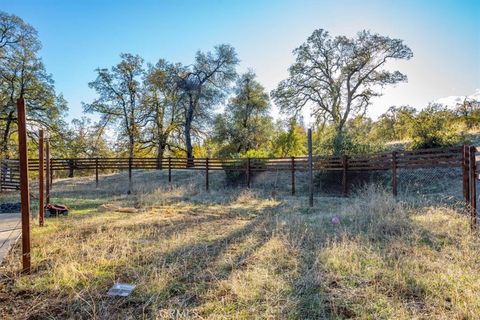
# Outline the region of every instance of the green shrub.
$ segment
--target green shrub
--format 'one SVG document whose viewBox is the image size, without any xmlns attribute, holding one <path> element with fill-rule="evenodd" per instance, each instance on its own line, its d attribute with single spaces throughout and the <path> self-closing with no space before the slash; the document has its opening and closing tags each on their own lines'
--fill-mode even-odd
<svg viewBox="0 0 480 320">
<path fill-rule="evenodd" d="M 415 118 L 413 126 L 413 136 L 412 149 L 424 149 L 431 148 L 446 147 L 461 144 L 462 138 L 458 132 L 458 128 L 455 127 L 456 123 L 454 114 L 444 107 L 437 105 L 431 105 L 419 113 L 417 117 Z"/>
</svg>

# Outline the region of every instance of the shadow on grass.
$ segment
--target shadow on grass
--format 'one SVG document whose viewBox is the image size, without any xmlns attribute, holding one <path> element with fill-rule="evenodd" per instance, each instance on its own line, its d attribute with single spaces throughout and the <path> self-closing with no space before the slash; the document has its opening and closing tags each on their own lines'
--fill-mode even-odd
<svg viewBox="0 0 480 320">
<path fill-rule="evenodd" d="M 231 273 L 243 267 L 249 257 L 267 242 L 272 236 L 273 224 L 267 212 L 249 221 L 245 225 L 222 237 L 211 241 L 202 241 L 197 243 L 184 245 L 157 258 L 157 261 L 162 261 L 162 268 L 180 267 L 173 271 L 173 276 L 160 291 L 149 293 L 155 297 L 145 302 L 141 300 L 134 313 L 142 311 L 148 313 L 155 314 L 161 306 L 181 310 L 192 310 L 204 302 L 203 298 L 206 293 L 217 285 L 219 281 L 228 278 Z M 255 244 L 239 251 L 234 254 L 228 266 L 217 266 L 218 259 L 228 251 L 231 245 L 238 244 L 252 236 L 255 240 Z M 139 260 L 135 264 L 152 264 L 156 261 Z M 130 304 L 126 302 L 125 307 L 130 308 Z M 122 308 L 122 305 L 116 305 L 115 308 Z"/>
<path fill-rule="evenodd" d="M 278 205 L 253 211 L 256 215 L 248 214 L 242 215 L 233 208 L 225 209 L 232 214 L 185 215 L 173 221 L 146 223 L 142 222 L 127 226 L 107 225 L 114 233 L 145 230 L 144 239 L 153 241 L 157 240 L 160 234 L 164 237 L 170 237 L 177 233 L 187 233 L 194 228 L 201 228 L 206 224 L 223 222 L 228 225 L 237 219 L 243 220 L 242 226 L 218 238 L 203 239 L 180 246 L 170 251 L 147 256 L 133 255 L 128 264 L 116 267 L 115 278 L 132 279 L 132 268 L 147 268 L 154 271 L 168 272 L 169 276 L 159 289 L 146 292 L 137 291 L 130 297 L 123 299 L 111 299 L 104 295 L 106 283 L 99 284 L 97 288 L 91 288 L 92 298 L 79 293 L 84 300 L 77 299 L 68 303 L 59 303 L 63 308 L 48 308 L 44 306 L 35 314 L 38 318 L 50 316 L 67 317 L 93 315 L 135 315 L 154 316 L 159 309 L 189 310 L 194 314 L 195 308 L 205 303 L 206 294 L 217 286 L 219 282 L 226 279 L 249 263 L 249 258 L 269 241 L 276 232 L 283 232 L 298 251 L 299 275 L 293 280 L 291 292 L 284 292 L 280 298 L 296 301 L 296 308 L 291 317 L 299 319 L 355 318 L 366 316 L 357 311 L 358 297 L 338 294 L 337 289 L 349 291 L 348 283 L 344 282 L 319 262 L 318 257 L 331 243 L 341 241 L 341 236 L 351 239 L 361 239 L 361 248 L 368 248 L 381 259 L 386 270 L 394 267 L 408 252 L 401 253 L 395 257 L 391 256 L 391 246 L 399 241 L 412 241 L 412 247 L 418 244 L 418 239 L 410 239 L 409 233 L 422 234 L 420 242 L 438 251 L 446 240 L 423 227 L 412 223 L 410 219 L 402 219 L 400 224 L 394 220 L 376 221 L 374 216 L 369 217 L 368 209 L 355 223 L 344 218 L 339 226 L 333 226 L 328 215 L 294 214 Z M 421 309 L 426 303 L 426 292 L 420 283 L 411 278 L 403 287 L 399 286 L 393 295 L 403 301 L 412 301 Z M 93 237 L 99 223 L 87 227 L 81 239 Z M 33 302 L 41 296 L 59 296 L 56 291 L 31 293 Z M 252 245 L 235 250 L 234 246 L 250 238 L 255 239 Z M 222 266 L 218 261 L 228 254 L 231 258 L 228 266 Z M 278 231 L 278 218 L 286 220 L 283 230 Z M 378 273 L 378 285 L 382 285 L 382 274 Z M 359 286 L 368 286 L 370 283 L 360 283 Z"/>
<path fill-rule="evenodd" d="M 218 215 L 210 214 L 204 216 L 186 215 L 177 220 L 149 223 L 140 223 L 123 226 L 109 225 L 104 227 L 113 230 L 113 234 L 118 232 L 139 231 L 144 240 L 151 241 L 157 240 L 159 234 L 164 239 L 176 234 L 187 233 L 193 228 L 200 228 L 213 222 L 218 225 L 235 226 L 234 230 L 211 240 L 203 239 L 179 247 L 167 252 L 146 256 L 134 253 L 128 264 L 115 266 L 115 277 L 129 281 L 135 268 L 146 268 L 154 272 L 156 268 L 170 272 L 171 276 L 159 291 L 142 292 L 137 290 L 135 294 L 125 299 L 113 299 L 101 294 L 111 283 L 100 282 L 79 295 L 82 300 L 64 297 L 67 302 L 59 303 L 60 307 L 56 306 L 49 308 L 43 303 L 39 304 L 37 309 L 28 314 L 30 318 L 91 316 L 97 314 L 104 315 L 108 314 L 115 315 L 137 314 L 154 315 L 162 307 L 171 307 L 185 310 L 189 310 L 201 304 L 206 292 L 216 286 L 219 280 L 228 278 L 231 273 L 242 267 L 254 252 L 270 239 L 275 224 L 271 218 L 274 207 L 269 207 L 255 211 L 255 215 L 233 211 Z M 12 291 L 14 300 L 24 294 L 26 303 L 39 299 L 51 302 L 54 297 L 62 294 L 53 290 L 31 291 L 25 293 Z M 94 238 L 100 224 L 96 222 L 79 231 L 81 239 Z M 238 248 L 230 247 L 245 242 L 247 238 L 253 238 L 253 245 L 249 242 L 249 246 Z M 230 260 L 225 266 L 218 261 L 228 252 Z M 242 223 L 236 227 L 235 221 Z M 92 295 L 89 301 L 88 294 Z M 146 233 L 141 233 L 144 228 Z"/>
<path fill-rule="evenodd" d="M 353 225 L 344 220 L 341 227 L 319 228 L 317 224 L 332 225 L 330 218 L 326 217 L 315 225 L 303 223 L 300 228 L 310 229 L 296 246 L 299 250 L 300 273 L 295 282 L 293 295 L 297 301 L 296 319 L 362 318 L 380 316 L 393 312 L 389 317 L 395 317 L 396 308 L 401 307 L 403 312 L 410 317 L 420 310 L 428 310 L 428 290 L 418 277 L 402 269 L 403 261 L 419 247 L 425 246 L 432 251 L 441 251 L 444 246 L 454 244 L 455 239 L 441 234 L 434 233 L 423 226 L 417 224 L 407 217 L 403 219 L 376 222 L 374 216 L 367 218 L 361 226 Z M 334 264 L 341 264 L 340 270 L 330 269 L 319 258 L 333 243 L 337 243 L 342 250 L 342 241 L 353 241 L 359 245 L 355 248 L 360 251 L 346 253 L 359 256 L 353 258 L 353 263 L 358 262 L 354 259 L 363 259 L 361 250 L 370 250 L 370 254 L 378 259 L 381 269 L 367 259 L 361 262 L 362 272 L 342 274 L 342 265 L 348 268 L 348 263 L 341 260 L 343 255 L 333 256 Z M 362 293 L 367 294 L 366 290 L 374 290 L 379 297 L 385 297 L 386 301 L 379 302 L 363 300 Z M 289 230 L 291 237 L 299 233 L 294 230 Z M 398 244 L 403 245 L 399 250 Z M 399 277 L 395 280 L 394 274 Z M 368 274 L 373 270 L 374 274 Z"/>
<path fill-rule="evenodd" d="M 160 234 L 163 237 L 167 238 L 176 234 L 180 234 L 189 230 L 189 229 L 201 227 L 202 225 L 214 222 L 224 221 L 225 223 L 233 221 L 240 216 L 236 215 L 218 215 L 208 214 L 201 216 L 197 215 L 185 214 L 180 218 L 173 220 L 135 223 L 127 225 L 107 225 L 100 221 L 86 227 L 80 231 L 81 239 L 86 240 L 91 237 L 94 237 L 99 230 L 102 231 L 107 229 L 116 233 L 143 232 L 141 241 L 157 241 Z M 150 263 L 152 261 L 137 261 L 137 264 Z"/>
</svg>

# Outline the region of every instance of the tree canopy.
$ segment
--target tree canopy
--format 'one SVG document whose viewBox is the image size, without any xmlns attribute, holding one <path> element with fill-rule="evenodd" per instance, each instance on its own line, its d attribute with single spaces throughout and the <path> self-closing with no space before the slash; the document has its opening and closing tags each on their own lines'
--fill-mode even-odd
<svg viewBox="0 0 480 320">
<path fill-rule="evenodd" d="M 127 139 L 128 147 L 128 153 L 130 157 L 134 157 L 135 145 L 139 140 L 140 130 L 140 111 L 141 88 L 143 69 L 143 58 L 137 55 L 127 54 L 120 54 L 121 61 L 109 70 L 105 68 L 97 69 L 97 78 L 88 85 L 97 92 L 98 98 L 91 103 L 83 105 L 86 113 L 96 112 L 100 114 L 104 124 L 115 123 L 121 128 L 119 137 Z"/>
<path fill-rule="evenodd" d="M 156 150 L 156 155 L 160 165 L 166 148 L 179 148 L 178 142 L 172 144 L 172 136 L 176 135 L 177 139 L 180 134 L 181 128 L 183 121 L 183 104 L 185 101 L 183 92 L 180 85 L 180 81 L 186 72 L 186 68 L 179 63 L 171 63 L 161 58 L 155 65 L 150 65 L 145 76 L 142 101 L 141 121 L 144 129 L 142 137 L 142 142 L 146 148 Z"/>
<path fill-rule="evenodd" d="M 16 99 L 21 98 L 26 98 L 27 120 L 31 126 L 48 128 L 51 133 L 58 133 L 64 125 L 62 119 L 67 109 L 66 102 L 61 95 L 56 95 L 52 76 L 48 74 L 42 61 L 38 54 L 41 47 L 37 32 L 34 28 L 15 15 L 11 15 L 0 11 L 0 129 L 1 133 L 0 148 L 0 156 L 9 157 L 11 153 L 11 149 L 15 147 L 14 133 L 16 132 Z"/>
<path fill-rule="evenodd" d="M 212 157 L 299 156 L 306 154 L 306 132 L 301 113 L 306 108 L 311 110 L 313 118 L 314 153 L 323 155 L 364 153 L 390 149 L 401 144 L 406 148 L 425 148 L 468 143 L 473 133 L 480 128 L 480 102 L 467 97 L 453 108 L 432 104 L 423 110 L 408 106 L 392 106 L 375 120 L 368 117 L 367 112 L 373 98 L 381 95 L 381 88 L 407 80 L 406 75 L 387 66 L 390 60 L 410 59 L 413 54 L 409 47 L 400 40 L 363 30 L 353 37 L 333 36 L 323 29 L 315 30 L 305 42 L 294 50 L 295 61 L 290 67 L 288 76 L 269 95 L 252 70 L 239 75 L 236 69 L 240 59 L 232 46 L 224 44 L 217 45 L 210 51 L 198 51 L 190 65 L 159 59 L 154 64 L 146 63 L 140 55 L 122 52 L 119 62 L 113 66 L 95 69 L 96 78 L 88 84 L 96 93 L 95 100 L 83 104 L 85 113 L 95 113 L 100 115 L 97 123 L 86 117 L 73 119 L 69 125 L 63 121 L 67 102 L 55 92 L 54 83 L 38 54 L 41 46 L 36 30 L 17 16 L 0 12 L 0 156 L 7 157 L 15 154 L 16 136 L 16 98 L 26 98 L 29 132 L 33 136 L 40 127 L 48 129 L 55 156 L 76 157 L 90 157 L 118 155 L 139 156 L 156 156 L 160 167 L 164 155 L 185 157 L 206 156 Z M 275 107 L 279 107 L 283 117 L 273 118 Z"/>
<path fill-rule="evenodd" d="M 190 67 L 181 81 L 181 87 L 186 97 L 186 103 L 184 103 L 184 136 L 187 159 L 193 157 L 192 130 L 199 129 L 192 127 L 196 124 L 201 127 L 203 121 L 208 120 L 211 115 L 211 108 L 223 101 L 229 88 L 230 83 L 234 80 L 237 74 L 235 68 L 239 61 L 235 49 L 228 45 L 223 44 L 215 47 L 213 52 L 197 52 L 194 64 Z"/>
<path fill-rule="evenodd" d="M 304 107 L 311 107 L 312 114 L 317 122 L 330 123 L 334 125 L 336 134 L 334 142 L 337 146 L 335 149 L 336 153 L 340 152 L 341 139 L 348 119 L 353 115 L 365 114 L 367 108 L 373 98 L 381 95 L 377 88 L 407 80 L 407 76 L 398 71 L 390 71 L 384 68 L 385 64 L 390 60 L 399 59 L 410 59 L 413 55 L 409 47 L 404 44 L 402 40 L 395 39 L 366 31 L 359 32 L 355 38 L 348 38 L 344 36 L 331 37 L 329 33 L 321 28 L 314 31 L 304 44 L 294 50 L 296 61 L 289 69 L 289 77 L 279 83 L 278 87 L 272 91 L 272 97 L 277 104 L 285 113 L 297 115 Z"/>
<path fill-rule="evenodd" d="M 252 70 L 238 77 L 234 90 L 234 94 L 230 99 L 228 104 L 225 109 L 224 113 L 218 115 L 215 120 L 213 133 L 215 142 L 222 146 L 219 153 L 224 155 L 243 154 L 251 150 L 258 149 L 269 140 L 273 126 L 272 119 L 269 114 L 269 97 L 263 86 L 255 79 L 256 77 Z"/>
</svg>

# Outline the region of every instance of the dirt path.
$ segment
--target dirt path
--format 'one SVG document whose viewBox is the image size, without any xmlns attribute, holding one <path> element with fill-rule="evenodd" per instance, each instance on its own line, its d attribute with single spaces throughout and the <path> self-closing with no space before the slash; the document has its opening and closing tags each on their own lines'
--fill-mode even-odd
<svg viewBox="0 0 480 320">
<path fill-rule="evenodd" d="M 21 226 L 20 213 L 0 213 L 0 264 L 9 251 L 11 247 L 20 236 L 21 232 Z"/>
</svg>

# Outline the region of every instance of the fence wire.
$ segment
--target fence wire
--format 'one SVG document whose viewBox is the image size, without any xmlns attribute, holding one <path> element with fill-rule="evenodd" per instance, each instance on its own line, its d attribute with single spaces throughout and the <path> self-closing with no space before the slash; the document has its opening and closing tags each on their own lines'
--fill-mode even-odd
<svg viewBox="0 0 480 320">
<path fill-rule="evenodd" d="M 325 157 L 313 156 L 313 191 L 315 196 L 341 197 L 356 194 L 368 185 L 374 184 L 388 192 L 397 193 L 398 197 L 409 201 L 452 206 L 456 208 L 465 208 L 465 175 L 467 168 L 465 160 L 470 152 L 475 152 L 473 147 L 466 146 L 462 147 L 372 154 L 366 155 Z M 308 196 L 310 187 L 307 157 L 294 158 L 273 158 L 203 159 L 163 158 L 159 168 L 158 159 L 148 158 L 108 158 L 78 159 L 51 159 L 51 166 L 55 178 L 75 173 L 93 175 L 97 172 L 101 175 L 124 170 L 170 172 L 173 184 L 183 183 L 185 176 L 195 177 L 197 186 L 217 190 L 232 188 L 250 188 L 264 191 L 273 195 L 289 195 Z M 33 159 L 29 161 L 31 171 L 38 170 L 38 160 Z M 5 181 L 10 168 L 3 168 L 0 181 Z M 207 170 L 210 178 L 206 181 Z M 101 178 L 100 185 L 104 183 Z"/>
<path fill-rule="evenodd" d="M 459 210 L 464 211 L 465 207 L 465 201 L 463 191 L 463 173 L 461 167 L 443 168 L 438 168 L 398 169 L 398 195 L 403 198 L 410 199 L 416 198 L 426 204 L 447 206 Z"/>
</svg>

